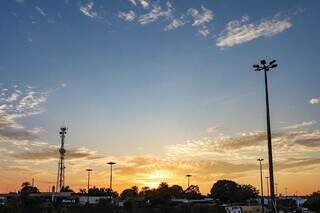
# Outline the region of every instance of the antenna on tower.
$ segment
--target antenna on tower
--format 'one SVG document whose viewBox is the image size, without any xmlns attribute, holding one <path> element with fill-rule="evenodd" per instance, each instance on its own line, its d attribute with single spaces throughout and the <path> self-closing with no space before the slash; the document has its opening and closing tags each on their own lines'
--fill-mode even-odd
<svg viewBox="0 0 320 213">
<path fill-rule="evenodd" d="M 59 191 L 63 188 L 64 188 L 65 184 L 65 162 L 64 164 L 65 155 L 66 151 L 64 147 L 65 139 L 67 131 L 67 127 L 64 125 L 60 127 L 60 132 L 59 132 L 61 140 L 61 145 L 59 150 L 60 156 L 59 162 L 58 165 L 57 181 L 56 186 L 56 190 Z"/>
</svg>

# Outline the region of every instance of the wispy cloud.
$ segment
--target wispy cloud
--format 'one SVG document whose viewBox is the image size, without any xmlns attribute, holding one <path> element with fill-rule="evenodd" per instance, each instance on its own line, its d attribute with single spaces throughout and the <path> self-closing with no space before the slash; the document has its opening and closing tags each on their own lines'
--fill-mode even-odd
<svg viewBox="0 0 320 213">
<path fill-rule="evenodd" d="M 320 104 L 320 98 L 312 98 L 310 101 L 311 104 Z"/>
<path fill-rule="evenodd" d="M 43 16 L 44 16 L 48 15 L 44 12 L 45 11 L 38 6 L 35 6 L 35 10 L 40 14 Z"/>
<path fill-rule="evenodd" d="M 118 17 L 124 20 L 125 21 L 131 22 L 132 21 L 136 18 L 136 15 L 134 11 L 131 10 L 127 12 L 120 12 L 118 13 Z"/>
<path fill-rule="evenodd" d="M 0 127 L 22 128 L 22 125 L 18 123 L 17 119 L 33 115 L 39 114 L 43 112 L 43 107 L 42 109 L 41 104 L 45 102 L 48 96 L 48 92 L 35 90 L 34 88 L 30 87 L 23 88 L 21 89 L 16 86 L 14 86 L 10 91 L 6 88 L 0 88 L 1 91 L 0 96 Z"/>
<path fill-rule="evenodd" d="M 151 23 L 156 21 L 160 18 L 170 18 L 168 17 L 172 16 L 172 6 L 169 2 L 168 4 L 167 2 L 166 7 L 168 7 L 164 10 L 160 5 L 155 4 L 149 12 L 145 14 L 140 16 L 139 19 L 139 23 L 142 24 L 142 25 Z"/>
<path fill-rule="evenodd" d="M 42 129 L 41 127 L 37 127 L 30 129 L 25 128 L 20 122 L 20 119 L 23 118 L 42 113 L 44 110 L 42 107 L 42 105 L 46 100 L 49 93 L 47 91 L 43 91 L 37 90 L 31 87 L 22 87 L 14 86 L 11 88 L 0 88 L 0 143 L 16 145 L 17 146 L 23 146 L 32 145 L 37 146 L 42 143 L 38 136 Z"/>
<path fill-rule="evenodd" d="M 208 127 L 206 130 L 207 133 L 216 133 L 221 131 L 225 129 L 224 128 L 220 126 L 215 126 L 213 127 Z"/>
<path fill-rule="evenodd" d="M 59 157 L 58 146 L 51 146 L 47 144 L 47 148 L 42 148 L 37 150 L 33 150 L 21 152 L 15 152 L 9 155 L 11 157 L 18 160 L 40 161 L 44 161 L 57 160 Z M 97 159 L 101 156 L 97 156 L 95 151 L 90 150 L 85 148 L 71 148 L 67 150 L 66 160 L 83 159 Z"/>
<path fill-rule="evenodd" d="M 136 6 L 137 4 L 135 0 L 128 0 L 129 2 Z"/>
<path fill-rule="evenodd" d="M 235 45 L 251 41 L 260 37 L 268 37 L 273 36 L 286 30 L 290 28 L 292 24 L 288 18 L 281 20 L 277 14 L 273 19 L 269 20 L 263 20 L 257 23 L 249 23 L 249 16 L 244 16 L 239 20 L 235 20 L 228 23 L 226 28 L 219 36 L 216 40 L 216 45 L 221 48 L 226 47 L 231 47 Z"/>
<path fill-rule="evenodd" d="M 97 17 L 98 13 L 93 10 L 94 4 L 93 2 L 89 2 L 80 6 L 80 11 L 85 15 L 92 18 Z"/>
<path fill-rule="evenodd" d="M 192 16 L 194 20 L 193 21 L 192 26 L 200 26 L 210 22 L 213 20 L 213 13 L 212 11 L 208 9 L 201 5 L 202 13 L 197 10 L 198 9 L 190 8 L 188 11 L 188 13 Z"/>
<path fill-rule="evenodd" d="M 216 159 L 233 160 L 249 160 L 256 157 L 257 152 L 263 152 L 266 148 L 265 146 L 267 139 L 265 132 L 259 131 L 255 132 L 244 133 L 239 136 L 231 137 L 209 138 L 204 138 L 197 140 L 190 140 L 185 143 L 166 146 L 168 156 L 173 157 L 198 157 L 205 156 Z M 320 151 L 320 131 L 295 131 L 293 132 L 279 132 L 273 134 L 273 143 L 276 155 L 278 155 L 279 159 L 284 159 L 290 157 L 300 157 Z"/>
<path fill-rule="evenodd" d="M 252 176 L 252 172 L 257 171 L 257 164 L 253 161 L 246 163 L 241 162 L 233 163 L 220 160 L 187 160 L 183 159 L 179 160 L 167 159 L 147 155 L 145 156 L 129 156 L 123 159 L 115 159 L 119 162 L 119 166 L 114 170 L 119 180 L 125 180 L 132 184 L 136 184 L 140 186 L 147 185 L 153 187 L 163 181 L 167 181 L 169 183 L 184 182 L 185 174 L 190 173 L 194 174 L 194 180 L 199 183 L 201 187 L 206 186 L 208 189 L 214 179 L 223 178 L 237 178 L 247 176 Z M 290 158 L 290 160 L 278 161 L 274 164 L 277 169 L 277 172 L 286 171 L 303 167 L 317 167 L 320 163 L 320 158 Z"/>
<path fill-rule="evenodd" d="M 209 28 L 205 25 L 211 22 L 213 20 L 214 16 L 212 11 L 208 9 L 203 6 L 201 6 L 202 13 L 198 10 L 193 8 L 191 8 L 188 10 L 188 14 L 192 16 L 193 20 L 192 26 L 194 26 L 198 28 L 198 32 L 203 36 L 205 37 L 210 34 L 210 32 Z"/>
<path fill-rule="evenodd" d="M 176 18 L 172 19 L 172 20 L 165 28 L 166 31 L 172 30 L 180 27 L 184 26 L 186 22 L 184 21 L 183 17 L 182 17 L 178 19 Z"/>
<path fill-rule="evenodd" d="M 291 125 L 283 128 L 284 129 L 290 130 L 294 129 L 298 129 L 306 127 L 311 126 L 318 123 L 317 121 L 313 120 L 311 121 L 306 121 L 296 124 Z"/>
<path fill-rule="evenodd" d="M 139 4 L 145 9 L 149 8 L 149 0 L 129 0 L 129 3 L 130 1 L 133 5 L 137 6 Z"/>
</svg>

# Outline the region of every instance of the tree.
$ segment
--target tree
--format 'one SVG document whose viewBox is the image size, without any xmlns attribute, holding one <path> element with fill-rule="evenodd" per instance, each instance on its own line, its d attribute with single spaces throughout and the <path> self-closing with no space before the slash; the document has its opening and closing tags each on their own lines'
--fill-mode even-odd
<svg viewBox="0 0 320 213">
<path fill-rule="evenodd" d="M 242 185 L 240 186 L 240 190 L 241 190 L 239 195 L 240 197 L 240 201 L 245 201 L 250 199 L 257 198 L 259 193 L 259 192 L 256 188 L 251 185 L 247 184 L 249 185 Z"/>
<path fill-rule="evenodd" d="M 198 199 L 202 198 L 202 196 L 200 192 L 199 186 L 197 185 L 192 185 L 188 187 L 185 192 L 185 195 L 187 199 Z"/>
<path fill-rule="evenodd" d="M 138 187 L 134 186 L 129 189 L 125 189 L 120 195 L 120 196 L 122 199 L 126 199 L 133 198 L 138 196 Z"/>
<path fill-rule="evenodd" d="M 61 186 L 60 192 L 75 192 L 68 186 L 63 186 L 62 188 Z"/>
<path fill-rule="evenodd" d="M 86 194 L 87 192 L 87 190 L 83 188 L 80 188 L 79 191 L 80 194 Z"/>
<path fill-rule="evenodd" d="M 318 211 L 319 213 L 320 205 L 320 191 L 316 191 L 318 192 L 315 192 L 308 196 L 308 197 L 305 203 L 304 204 L 305 207 L 309 209 L 314 211 Z"/>
<path fill-rule="evenodd" d="M 28 182 L 24 182 L 21 184 L 21 188 L 20 193 L 23 194 L 36 193 L 40 193 L 39 189 L 37 187 L 33 186 L 30 186 L 32 185 Z"/>
<path fill-rule="evenodd" d="M 112 190 L 111 188 L 104 188 L 106 195 L 111 197 L 116 198 L 119 196 L 117 192 Z"/>
<path fill-rule="evenodd" d="M 168 188 L 170 189 L 168 189 L 171 196 L 171 198 L 183 198 L 184 196 L 184 192 L 182 187 L 178 185 L 174 185 L 170 187 Z"/>
<path fill-rule="evenodd" d="M 158 187 L 158 190 L 164 190 L 169 188 L 169 185 L 165 182 L 161 182 Z"/>
<path fill-rule="evenodd" d="M 140 193 L 139 191 L 139 196 L 143 196 L 141 197 L 146 196 L 146 194 L 150 192 L 150 188 L 148 186 L 144 186 L 143 188 L 142 186 Z"/>
<path fill-rule="evenodd" d="M 244 202 L 250 199 L 256 198 L 258 194 L 258 190 L 254 187 L 250 185 L 240 185 L 233 181 L 229 180 L 218 180 L 212 187 L 209 195 L 215 199 L 218 199 L 224 203 Z"/>
<path fill-rule="evenodd" d="M 238 184 L 233 181 L 227 180 L 218 180 L 212 187 L 210 191 L 210 195 L 215 199 L 218 199 L 224 203 L 230 203 L 235 202 L 237 201 L 236 196 L 238 189 Z"/>
<path fill-rule="evenodd" d="M 145 194 L 146 201 L 147 200 L 149 200 L 151 204 L 156 205 L 160 204 L 164 204 L 166 203 L 172 198 L 170 194 L 170 188 L 168 184 L 164 182 L 163 182 L 161 183 L 160 183 L 157 189 L 146 190 L 144 194 Z"/>
<path fill-rule="evenodd" d="M 105 196 L 114 197 L 118 197 L 118 193 L 114 191 L 109 188 L 98 188 L 94 186 L 88 190 L 88 194 L 92 196 Z"/>
<path fill-rule="evenodd" d="M 88 195 L 93 196 L 105 196 L 106 194 L 105 190 L 103 189 L 105 188 L 100 188 L 100 189 L 95 187 L 95 186 L 91 188 L 90 187 L 88 191 Z"/>
<path fill-rule="evenodd" d="M 280 210 L 284 211 L 285 212 L 294 212 L 292 211 L 296 210 L 297 204 L 295 200 L 293 199 L 281 199 L 277 200 L 277 209 Z"/>
</svg>

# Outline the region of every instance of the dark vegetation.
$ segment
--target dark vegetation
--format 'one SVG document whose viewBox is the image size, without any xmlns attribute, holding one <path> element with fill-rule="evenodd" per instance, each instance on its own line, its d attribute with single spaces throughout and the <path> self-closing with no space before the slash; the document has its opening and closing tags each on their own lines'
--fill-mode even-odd
<svg viewBox="0 0 320 213">
<path fill-rule="evenodd" d="M 320 212 L 320 191 L 312 193 L 309 197 L 308 195 L 307 201 L 304 204 L 305 207 L 311 210 L 318 212 Z"/>
<path fill-rule="evenodd" d="M 80 189 L 76 195 L 85 196 L 89 194 L 91 196 L 108 196 L 114 199 L 101 199 L 98 204 L 81 206 L 77 205 L 64 206 L 56 203 L 52 203 L 47 199 L 31 196 L 29 194 L 40 193 L 36 186 L 32 186 L 27 182 L 23 183 L 19 192 L 19 196 L 8 200 L 5 206 L 0 206 L 0 213 L 78 213 L 98 213 L 102 212 L 111 213 L 208 213 L 221 213 L 226 211 L 220 204 L 241 204 L 245 205 L 249 202 L 258 197 L 258 190 L 254 187 L 250 185 L 241 185 L 233 181 L 227 180 L 220 180 L 213 184 L 210 192 L 207 196 L 201 195 L 198 185 L 192 185 L 184 190 L 180 185 L 174 185 L 170 186 L 166 183 L 161 183 L 155 190 L 148 187 L 142 187 L 140 191 L 136 186 L 123 190 L 120 195 L 108 188 L 98 188 L 94 187 L 90 188 L 88 192 L 84 189 Z M 305 205 L 310 209 L 317 211 L 320 206 L 320 192 L 316 192 L 309 196 Z M 216 204 L 196 203 L 174 203 L 172 199 L 186 199 L 199 200 L 205 198 L 213 198 Z M 279 208 L 286 211 L 293 211 L 296 204 L 289 199 L 278 201 Z M 74 191 L 67 186 L 61 191 L 70 192 Z M 119 200 L 124 201 L 123 206 L 116 205 Z"/>
</svg>

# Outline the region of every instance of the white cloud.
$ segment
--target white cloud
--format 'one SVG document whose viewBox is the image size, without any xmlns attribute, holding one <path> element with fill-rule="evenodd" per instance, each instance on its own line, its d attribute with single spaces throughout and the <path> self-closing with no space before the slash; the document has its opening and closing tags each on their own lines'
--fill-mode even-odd
<svg viewBox="0 0 320 213">
<path fill-rule="evenodd" d="M 171 23 L 168 24 L 165 28 L 166 31 L 172 30 L 183 26 L 185 25 L 185 23 L 182 18 L 178 19 L 176 19 L 176 18 L 172 20 Z"/>
<path fill-rule="evenodd" d="M 241 20 L 235 20 L 228 23 L 226 28 L 219 36 L 216 40 L 216 45 L 222 48 L 225 47 L 231 47 L 238 44 L 245 43 L 260 37 L 267 37 L 275 35 L 286 30 L 292 26 L 292 23 L 287 19 L 279 20 L 278 14 L 277 16 L 270 20 L 263 20 L 258 23 L 248 23 L 249 17 L 244 15 Z"/>
<path fill-rule="evenodd" d="M 37 6 L 35 6 L 35 10 L 37 10 L 42 16 L 46 16 L 47 15 L 44 11 L 44 10 Z"/>
<path fill-rule="evenodd" d="M 145 9 L 149 8 L 149 1 L 147 0 L 128 0 L 129 2 L 136 6 L 138 5 L 138 3 Z"/>
<path fill-rule="evenodd" d="M 97 16 L 97 12 L 93 11 L 93 9 L 94 3 L 92 2 L 87 2 L 89 3 L 80 6 L 80 11 L 85 15 L 89 17 L 93 18 Z"/>
<path fill-rule="evenodd" d="M 20 95 L 20 93 L 18 92 L 13 92 L 7 99 L 8 102 L 13 102 L 17 100 Z"/>
<path fill-rule="evenodd" d="M 66 86 L 67 88 L 67 83 L 61 83 L 61 87 L 65 88 Z"/>
<path fill-rule="evenodd" d="M 198 31 L 201 35 L 205 37 L 209 35 L 210 33 L 210 31 L 207 26 L 203 25 L 205 26 L 202 26 L 202 27 L 198 29 Z"/>
<path fill-rule="evenodd" d="M 20 121 L 21 118 L 25 118 L 45 112 L 41 105 L 47 100 L 48 92 L 37 90 L 31 87 L 22 87 L 14 86 L 8 90 L 7 88 L 0 89 L 1 90 L 0 99 L 0 143 L 9 146 L 13 146 L 17 148 L 27 150 L 34 146 L 43 146 L 43 144 L 47 145 L 47 143 L 42 142 L 38 137 L 39 133 L 44 129 L 40 127 L 37 127 L 29 129 L 24 126 Z"/>
<path fill-rule="evenodd" d="M 311 121 L 306 122 L 306 121 L 296 124 L 291 125 L 283 128 L 284 129 L 290 130 L 293 129 L 297 129 L 307 127 L 318 123 L 317 121 L 313 120 Z"/>
<path fill-rule="evenodd" d="M 267 137 L 265 133 L 266 132 L 259 131 L 255 132 L 251 132 L 232 137 L 207 138 L 203 138 L 196 140 L 190 140 L 185 143 L 166 146 L 167 154 L 170 157 L 177 158 L 196 157 L 194 158 L 204 157 L 210 159 L 215 159 L 217 160 L 222 159 L 228 161 L 249 161 L 255 158 L 260 154 L 266 153 L 266 149 Z M 283 160 L 288 158 L 312 156 L 320 151 L 320 131 L 302 131 L 282 132 L 274 133 L 272 136 L 275 157 L 279 160 Z"/>
<path fill-rule="evenodd" d="M 129 2 L 130 2 L 134 5 L 136 6 L 137 4 L 135 0 L 129 0 Z"/>
<path fill-rule="evenodd" d="M 124 20 L 125 21 L 131 22 L 132 21 L 136 18 L 136 15 L 134 11 L 131 10 L 127 12 L 120 12 L 118 13 L 118 17 Z"/>
<path fill-rule="evenodd" d="M 146 9 L 147 8 L 149 7 L 149 1 L 147 0 L 138 0 L 142 7 Z"/>
<path fill-rule="evenodd" d="M 12 93 L 9 93 L 7 88 L 1 89 L 0 102 L 0 128 L 5 127 L 22 128 L 22 125 L 17 122 L 17 119 L 33 115 L 42 113 L 43 109 L 41 108 L 41 104 L 45 102 L 47 98 L 48 94 L 47 92 L 39 91 L 36 90 L 31 87 L 28 87 L 22 90 L 17 87 L 13 87 Z"/>
<path fill-rule="evenodd" d="M 162 17 L 167 18 L 171 17 L 172 15 L 172 5 L 169 3 L 167 3 L 167 9 L 165 10 L 163 10 L 161 6 L 157 5 L 153 5 L 153 7 L 150 12 L 147 13 L 139 17 L 139 23 L 144 25 L 158 20 L 158 19 Z"/>
<path fill-rule="evenodd" d="M 312 98 L 310 101 L 311 104 L 320 104 L 320 98 Z"/>
<path fill-rule="evenodd" d="M 201 5 L 202 13 L 200 12 L 196 9 L 192 8 L 188 9 L 188 14 L 192 16 L 193 20 L 192 26 L 194 26 L 198 28 L 198 32 L 203 36 L 205 37 L 210 34 L 210 32 L 209 28 L 205 25 L 211 22 L 213 20 L 214 16 L 212 11 L 208 9 Z"/>
<path fill-rule="evenodd" d="M 202 13 L 200 13 L 197 9 L 191 8 L 188 11 L 189 14 L 193 17 L 194 21 L 192 25 L 193 26 L 200 26 L 206 23 L 208 23 L 212 21 L 214 16 L 212 11 L 208 9 L 203 6 L 200 8 L 202 9 Z"/>
<path fill-rule="evenodd" d="M 216 133 L 221 131 L 225 128 L 219 126 L 216 126 L 212 127 L 208 127 L 206 130 L 207 133 Z"/>
</svg>

